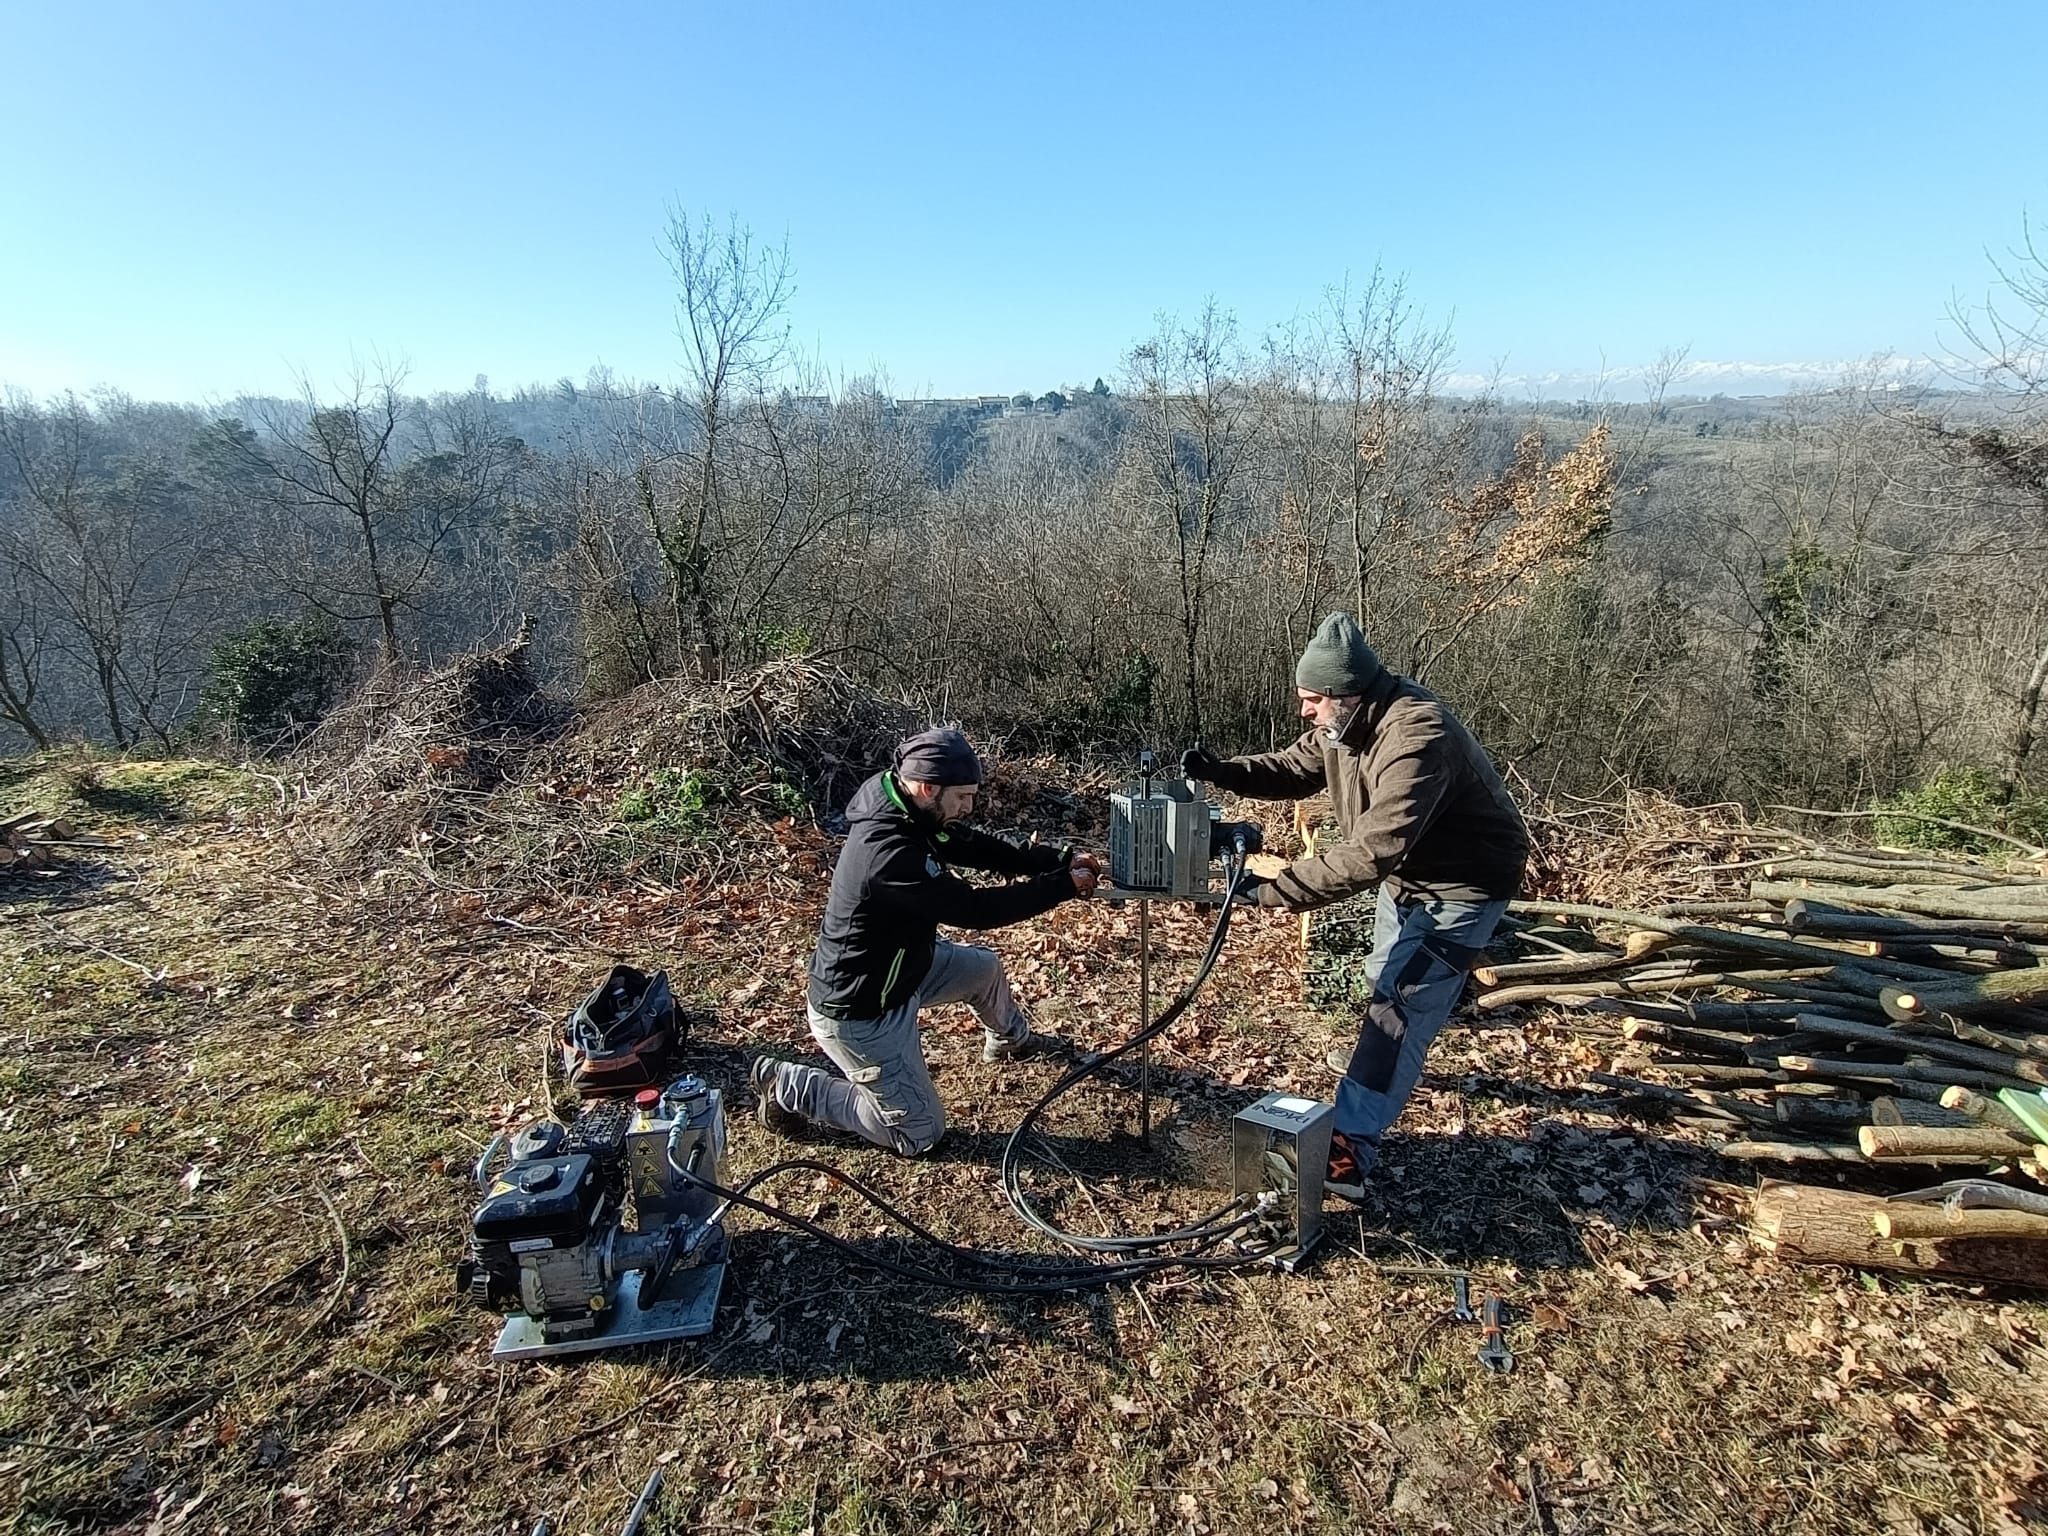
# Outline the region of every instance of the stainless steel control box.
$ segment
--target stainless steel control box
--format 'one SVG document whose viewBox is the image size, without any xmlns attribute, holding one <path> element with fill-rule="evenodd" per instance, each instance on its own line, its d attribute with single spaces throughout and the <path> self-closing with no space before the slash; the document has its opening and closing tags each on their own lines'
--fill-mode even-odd
<svg viewBox="0 0 2048 1536">
<path fill-rule="evenodd" d="M 1269 1261 L 1290 1272 L 1302 1262 L 1319 1239 L 1322 1227 L 1322 1206 L 1335 1110 L 1331 1104 L 1276 1090 L 1239 1112 L 1233 1119 L 1233 1193 L 1240 1197 L 1265 1199 L 1267 1205 L 1265 1227 L 1281 1243 Z"/>
</svg>

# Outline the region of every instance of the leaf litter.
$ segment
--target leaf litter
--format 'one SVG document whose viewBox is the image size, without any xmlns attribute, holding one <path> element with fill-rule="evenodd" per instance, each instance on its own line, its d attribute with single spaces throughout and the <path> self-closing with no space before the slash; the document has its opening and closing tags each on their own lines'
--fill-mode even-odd
<svg viewBox="0 0 2048 1536">
<path fill-rule="evenodd" d="M 121 847 L 1 907 L 0 1256 L 0 1516 L 22 1531 L 525 1531 L 545 1511 L 561 1531 L 610 1531 L 655 1463 L 671 1474 L 646 1529 L 983 1530 L 1795 1530 L 2021 1531 L 2042 1518 L 2043 1307 L 1975 1287 L 1784 1268 L 1750 1248 L 1740 1229 L 1750 1174 L 1715 1161 L 1690 1129 L 1623 1121 L 1577 1085 L 1615 1051 L 1541 1012 L 1445 1032 L 1362 1213 L 1332 1206 L 1327 1251 L 1307 1272 L 1163 1278 L 1107 1295 L 1024 1303 L 921 1289 L 852 1267 L 788 1231 L 737 1218 L 726 1303 L 708 1340 L 560 1365 L 494 1366 L 491 1318 L 457 1304 L 449 1275 L 472 1198 L 466 1170 L 490 1132 L 553 1104 L 548 1034 L 612 954 L 663 963 L 709 1019 L 693 1064 L 731 1095 L 737 1171 L 785 1152 L 745 1117 L 747 1057 L 763 1043 L 805 1048 L 801 976 L 833 851 L 829 804 L 858 778 L 793 696 L 859 714 L 819 679 L 785 678 L 791 692 L 681 699 L 723 725 L 676 742 L 658 728 L 681 695 L 621 701 L 614 726 L 643 749 L 616 759 L 588 719 L 505 718 L 488 788 L 449 785 L 462 735 L 408 713 L 413 768 L 300 763 L 283 807 L 264 790 L 155 826 L 95 825 Z M 1120 1222 L 1196 1207 L 1227 1175 L 1228 1115 L 1271 1085 L 1329 1093 L 1322 1055 L 1348 1026 L 1306 984 L 1297 923 L 1242 913 L 1215 985 L 1154 1053 L 1155 1137 L 1141 1143 L 1128 1083 L 1078 1093 L 1052 1126 L 1089 1196 Z M 911 1165 L 839 1143 L 804 1148 L 877 1183 L 949 1238 L 1013 1249 L 1023 1242 L 992 1176 L 995 1153 L 1046 1069 L 980 1064 L 971 1017 L 938 1015 L 928 1047 L 955 1129 L 934 1160 Z M 1102 1049 L 1135 1026 L 1135 914 L 1074 903 L 993 939 L 1040 1022 Z M 715 839 L 619 848 L 615 791 L 691 756 L 839 775 L 808 816 L 742 796 L 719 812 Z M 1726 823 L 1659 804 L 1604 843 L 1574 815 L 1573 895 L 1640 902 L 1646 839 L 1713 847 Z M 1006 762 L 990 795 L 992 820 L 1048 836 L 1101 835 L 1090 799 L 1115 773 Z M 1448 1263 L 1509 1298 L 1516 1373 L 1490 1376 L 1431 1268 Z M 1154 914 L 1160 1001 L 1191 971 L 1208 919 L 1162 905 Z M 779 1196 L 867 1242 L 866 1214 L 794 1182 Z M 382 785 L 348 826 L 339 784 Z"/>
</svg>

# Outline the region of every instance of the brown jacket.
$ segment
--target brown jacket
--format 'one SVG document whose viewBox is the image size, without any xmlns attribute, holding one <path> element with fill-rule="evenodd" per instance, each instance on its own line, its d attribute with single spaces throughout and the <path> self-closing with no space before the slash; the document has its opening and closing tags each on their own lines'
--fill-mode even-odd
<svg viewBox="0 0 2048 1536">
<path fill-rule="evenodd" d="M 1513 897 L 1519 886 L 1528 852 L 1528 833 L 1514 804 L 1485 751 L 1443 702 L 1415 682 L 1389 675 L 1360 705 L 1336 743 L 1314 728 L 1281 752 L 1227 760 L 1212 778 L 1218 787 L 1259 799 L 1298 799 L 1329 789 L 1343 841 L 1292 865 L 1260 889 L 1261 904 L 1303 911 L 1332 903 L 1385 881 L 1396 894 L 1473 901 Z"/>
</svg>

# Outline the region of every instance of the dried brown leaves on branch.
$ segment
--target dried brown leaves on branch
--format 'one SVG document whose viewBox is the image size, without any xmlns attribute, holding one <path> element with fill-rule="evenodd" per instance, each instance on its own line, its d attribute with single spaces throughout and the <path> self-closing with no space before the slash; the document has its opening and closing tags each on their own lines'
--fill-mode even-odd
<svg viewBox="0 0 2048 1536">
<path fill-rule="evenodd" d="M 1614 458 L 1608 447 L 1609 429 L 1603 424 L 1554 462 L 1547 462 L 1541 433 L 1529 433 L 1518 442 L 1513 462 L 1503 474 L 1450 503 L 1451 520 L 1433 575 L 1436 586 L 1455 595 L 1455 619 L 1527 602 L 1531 585 L 1542 578 L 1572 570 L 1592 556 L 1608 528 L 1613 502 Z"/>
<path fill-rule="evenodd" d="M 1534 845 L 1524 891 L 1534 899 L 1635 908 L 1743 894 L 1743 870 L 1715 869 L 1775 853 L 1802 841 L 1788 833 L 1752 825 L 1737 804 L 1691 808 L 1656 792 L 1624 788 L 1614 802 L 1565 801 L 1526 812 Z"/>
</svg>

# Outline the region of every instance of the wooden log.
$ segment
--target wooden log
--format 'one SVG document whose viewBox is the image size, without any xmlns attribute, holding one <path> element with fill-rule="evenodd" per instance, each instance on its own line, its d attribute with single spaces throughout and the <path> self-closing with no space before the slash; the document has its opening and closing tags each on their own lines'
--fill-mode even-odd
<svg viewBox="0 0 2048 1536">
<path fill-rule="evenodd" d="M 1875 946 L 1874 953 L 1947 969 L 2022 969 L 2048 954 L 2048 945 L 2003 934 L 1959 931 L 1858 936 L 1857 942 Z M 1916 959 L 1921 953 L 1929 958 Z"/>
<path fill-rule="evenodd" d="M 1990 871 L 1974 870 L 1959 873 L 1926 867 L 1867 865 L 1808 858 L 1770 861 L 1762 866 L 1764 875 L 1771 880 L 1810 880 L 1855 885 L 1924 885 L 1928 884 L 1959 885 L 1982 882 Z"/>
<path fill-rule="evenodd" d="M 1889 1203 L 1870 1195 L 1768 1180 L 1760 1189 L 1752 1208 L 1751 1229 L 1760 1246 L 1787 1262 L 1827 1264 L 1987 1280 L 2038 1287 L 2048 1283 L 2048 1247 L 2031 1239 L 1951 1237 L 1894 1241 L 1877 1235 L 1873 1217 L 1891 1208 Z"/>
<path fill-rule="evenodd" d="M 1659 1071 L 1691 1081 L 1712 1083 L 1728 1087 L 1763 1087 L 1774 1086 L 1786 1080 L 1783 1073 L 1755 1067 L 1728 1065 L 1715 1062 L 1697 1062 L 1660 1059 L 1653 1064 Z"/>
<path fill-rule="evenodd" d="M 1867 1120 L 1868 1106 L 1859 1100 L 1784 1095 L 1773 1098 L 1773 1110 L 1778 1121 L 1790 1127 L 1827 1132 L 1835 1136 L 1849 1134 L 1860 1128 Z"/>
<path fill-rule="evenodd" d="M 1797 966 L 1830 965 L 1839 959 L 1838 952 L 1816 945 L 1659 918 L 1620 909 L 1574 904 L 1515 903 L 1512 908 L 1659 931 L 1691 944 L 1722 951 L 1771 957 Z M 1945 976 L 1942 972 L 1921 967 L 1902 966 L 1883 960 L 1866 961 L 1866 968 L 1907 981 L 1939 981 Z"/>
<path fill-rule="evenodd" d="M 1869 1125 L 1858 1130 L 1858 1149 L 1874 1161 L 1901 1157 L 1949 1156 L 2004 1160 L 2032 1155 L 2035 1144 L 2031 1138 L 1990 1127 L 1956 1128 Z"/>
<path fill-rule="evenodd" d="M 1967 1115 L 1987 1125 L 2015 1132 L 2026 1130 L 2021 1121 L 1996 1099 L 1957 1084 L 1944 1090 L 1939 1101 L 1942 1106 Z"/>
<path fill-rule="evenodd" d="M 1972 1021 L 1951 1015 L 1940 1015 L 1924 1021 L 1923 1025 L 1905 1027 L 1928 1032 L 1945 1024 L 1950 1035 L 1958 1041 L 1978 1045 L 2012 1054 L 2048 1060 L 2048 1034 L 2017 1034 L 1992 1030 Z"/>
<path fill-rule="evenodd" d="M 1723 1060 L 1732 1064 L 1744 1062 L 1748 1041 L 1702 1030 L 1637 1019 L 1624 1021 L 1621 1033 L 1625 1039 L 1663 1044 L 1676 1049 Z"/>
<path fill-rule="evenodd" d="M 1671 992 L 1731 986 L 1744 988 L 1752 982 L 1827 975 L 1826 969 L 1790 970 L 1709 972 L 1637 982 L 1626 979 L 1548 985 L 1539 983 L 1511 986 L 1480 994 L 1473 1005 L 1483 1011 L 1523 1002 L 1586 997 L 1624 997 L 1667 994 Z"/>
<path fill-rule="evenodd" d="M 1973 1070 L 2048 1084 L 2048 1064 L 2024 1060 L 2001 1051 L 1918 1035 L 1905 1035 L 1896 1029 L 1815 1013 L 1798 1016 L 1801 1028 L 1837 1038 L 1923 1055 Z"/>
<path fill-rule="evenodd" d="M 1981 860 L 1966 858 L 1939 859 L 1922 854 L 1911 854 L 1882 850 L 1817 847 L 1800 856 L 1823 862 L 1889 871 L 1918 871 L 1970 877 L 1981 883 L 1992 883 L 2008 877 L 2004 869 Z"/>
<path fill-rule="evenodd" d="M 1508 962 L 1476 968 L 1473 974 L 1482 986 L 1493 987 L 1504 983 L 1554 977 L 1568 977 L 1624 968 L 1676 942 L 1667 935 L 1645 932 L 1631 935 L 1622 951 L 1588 951 L 1568 956 L 1554 956 L 1536 960 Z"/>
<path fill-rule="evenodd" d="M 1930 1097 L 1938 1099 L 1940 1090 L 1954 1085 L 1993 1090 L 2026 1086 L 2006 1076 L 1935 1063 L 1897 1064 L 1842 1058 L 1823 1058 L 1802 1054 L 1785 1054 L 1774 1058 L 1774 1065 L 1789 1072 L 1837 1080 L 1900 1084 L 1919 1083 L 1932 1090 Z"/>
<path fill-rule="evenodd" d="M 1687 997 L 1662 1001 L 1623 1002 L 1610 1000 L 1591 1000 L 1586 1006 L 1588 1012 L 1610 1012 L 1657 1022 L 1742 1030 L 1749 1033 L 1790 1033 L 1795 1026 L 1792 1021 L 1803 1005 L 1789 1000 L 1762 1002 L 1728 1002 Z"/>
<path fill-rule="evenodd" d="M 1933 938 L 1949 934 L 2024 942 L 2048 941 L 2048 924 L 1992 919 L 1959 919 L 1852 911 L 1802 899 L 1784 902 L 1785 921 L 1792 932 L 1847 936 L 1892 936 Z"/>
<path fill-rule="evenodd" d="M 1752 899 L 1742 900 L 1717 900 L 1683 901 L 1662 904 L 1652 909 L 1650 915 L 1664 919 L 1716 916 L 1747 916 L 1761 918 L 1775 915 L 1775 904 Z"/>
<path fill-rule="evenodd" d="M 1856 1148 L 1843 1145 L 1801 1142 L 1752 1140 L 1729 1141 L 1716 1149 L 1718 1155 L 1735 1161 L 1815 1162 L 1848 1162 L 1867 1166 L 1867 1162 Z"/>
<path fill-rule="evenodd" d="M 1803 1030 L 1797 1030 L 1786 1035 L 1760 1038 L 1745 1053 L 1745 1060 L 1752 1065 L 1777 1066 L 1777 1056 L 1785 1054 L 1812 1055 L 1833 1050 L 1838 1043 L 1835 1038 Z"/>
<path fill-rule="evenodd" d="M 1871 1217 L 1876 1234 L 1887 1239 L 1966 1237 L 2003 1237 L 2029 1239 L 2043 1242 L 2043 1261 L 2048 1264 L 2048 1217 L 2012 1210 L 1990 1209 L 1950 1209 L 1943 1204 L 1892 1203 Z"/>
<path fill-rule="evenodd" d="M 1815 888 L 1791 883 L 1762 881 L 1751 884 L 1751 896 L 1784 904 L 1801 899 L 1822 901 L 1829 905 L 1891 913 L 1908 912 L 1938 917 L 2048 924 L 2048 885 L 2011 887 L 1991 886 L 1930 888 L 1905 886 L 1834 886 Z"/>
<path fill-rule="evenodd" d="M 1595 1072 L 1586 1074 L 1587 1082 L 1622 1091 L 1627 1094 L 1686 1109 L 1691 1112 L 1712 1114 L 1718 1121 L 1741 1123 L 1744 1117 L 1720 1109 L 1710 1103 L 1704 1103 L 1689 1092 L 1633 1078 L 1612 1074 Z"/>
<path fill-rule="evenodd" d="M 1932 984 L 1883 988 L 1879 1000 L 1887 1015 L 1900 1020 L 1916 1019 L 1930 1013 L 1966 1015 L 2011 1004 L 2022 1004 L 2048 997 L 2048 965 L 2035 965 L 2020 969 L 1995 971 L 1942 985 Z"/>
<path fill-rule="evenodd" d="M 1866 1119 L 1875 1126 L 1914 1126 L 1956 1128 L 1970 1128 L 1980 1123 L 1966 1114 L 1945 1108 L 1938 1101 L 1930 1102 L 1893 1095 L 1880 1095 L 1869 1102 Z"/>
</svg>

